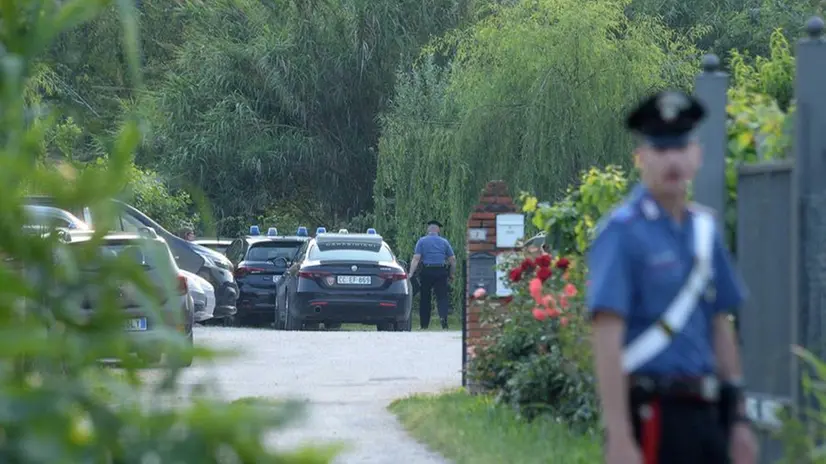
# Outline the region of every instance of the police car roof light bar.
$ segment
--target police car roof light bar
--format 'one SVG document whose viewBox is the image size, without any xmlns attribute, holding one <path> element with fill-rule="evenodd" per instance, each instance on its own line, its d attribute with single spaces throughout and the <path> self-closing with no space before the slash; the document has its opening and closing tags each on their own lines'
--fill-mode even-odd
<svg viewBox="0 0 826 464">
<path fill-rule="evenodd" d="M 324 227 L 318 227 L 316 231 L 316 235 L 326 233 L 326 228 Z"/>
<path fill-rule="evenodd" d="M 308 232 L 306 227 L 304 226 L 299 226 L 296 233 L 297 236 L 305 237 L 308 236 Z"/>
<path fill-rule="evenodd" d="M 368 234 L 377 234 L 377 232 L 375 228 L 368 228 L 366 232 Z"/>
<path fill-rule="evenodd" d="M 249 234 L 252 236 L 256 236 L 260 235 L 260 231 L 259 226 L 255 225 L 254 225 L 250 227 Z"/>
<path fill-rule="evenodd" d="M 350 232 L 346 229 L 342 229 L 344 228 L 340 229 L 339 229 L 338 233 L 343 234 L 347 234 Z"/>
<path fill-rule="evenodd" d="M 277 228 L 273 227 L 269 227 L 267 232 L 267 236 L 272 237 L 277 236 L 278 234 Z"/>
</svg>

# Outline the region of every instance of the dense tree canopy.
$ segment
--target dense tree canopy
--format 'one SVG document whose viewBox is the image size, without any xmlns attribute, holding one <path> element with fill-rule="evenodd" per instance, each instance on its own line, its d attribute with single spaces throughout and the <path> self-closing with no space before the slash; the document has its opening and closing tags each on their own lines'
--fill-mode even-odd
<svg viewBox="0 0 826 464">
<path fill-rule="evenodd" d="M 375 211 L 384 233 L 407 248 L 427 213 L 450 219 L 450 234 L 457 240 L 470 202 L 485 179 L 502 177 L 516 189 L 534 190 L 544 198 L 556 198 L 581 168 L 612 162 L 627 165 L 627 141 L 616 118 L 639 93 L 666 86 L 689 87 L 700 54 L 711 50 L 727 58 L 733 48 L 745 62 L 769 53 L 769 36 L 778 26 L 796 38 L 806 17 L 823 10 L 820 1 L 728 0 L 723 2 L 671 0 L 508 1 L 488 0 L 224 0 L 214 1 L 142 0 L 139 4 L 145 87 L 134 94 L 121 49 L 122 29 L 114 8 L 78 29 L 62 33 L 32 78 L 31 87 L 45 107 L 58 107 L 66 117 L 53 127 L 44 154 L 86 163 L 102 156 L 126 111 L 140 109 L 149 128 L 136 164 L 157 173 L 175 196 L 181 187 L 197 197 L 203 192 L 225 233 L 235 233 L 240 225 L 264 216 L 336 227 L 355 220 L 359 225 Z"/>
<path fill-rule="evenodd" d="M 184 44 L 178 48 L 165 76 L 151 96 L 155 134 L 147 161 L 156 164 L 173 177 L 202 187 L 225 213 L 259 213 L 276 199 L 289 199 L 301 195 L 314 195 L 322 212 L 356 213 L 371 206 L 370 188 L 375 172 L 375 151 L 379 130 L 375 116 L 393 90 L 393 76 L 401 59 L 415 52 L 432 34 L 439 34 L 457 24 L 462 3 L 452 0 L 403 1 L 383 0 L 316 2 L 268 2 L 250 1 L 218 1 L 192 15 L 183 32 Z"/>
<path fill-rule="evenodd" d="M 651 17 L 630 21 L 624 13 L 625 2 L 584 2 L 573 0 L 520 1 L 511 6 L 497 8 L 490 16 L 464 31 L 437 42 L 432 50 L 455 49 L 455 57 L 450 66 L 438 67 L 430 57 L 423 58 L 422 64 L 400 75 L 392 108 L 384 115 L 375 192 L 377 212 L 383 230 L 396 226 L 400 232 L 414 230 L 431 215 L 450 219 L 449 231 L 458 239 L 462 237 L 468 211 L 485 182 L 493 178 L 507 179 L 512 187 L 533 191 L 550 200 L 560 192 L 586 167 L 610 163 L 629 164 L 628 138 L 621 124 L 622 114 L 636 97 L 653 89 L 669 86 L 689 87 L 696 65 L 697 52 L 690 42 L 669 31 L 661 22 Z M 415 237 L 399 236 L 398 245 L 409 249 Z"/>
</svg>

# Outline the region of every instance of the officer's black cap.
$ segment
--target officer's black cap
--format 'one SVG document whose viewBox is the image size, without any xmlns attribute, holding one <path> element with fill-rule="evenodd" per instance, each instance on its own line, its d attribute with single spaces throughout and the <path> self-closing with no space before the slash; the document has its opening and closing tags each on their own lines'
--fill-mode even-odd
<svg viewBox="0 0 826 464">
<path fill-rule="evenodd" d="M 438 228 L 443 228 L 443 226 L 439 221 L 435 220 L 431 220 L 427 222 L 427 224 L 428 226 L 433 225 L 440 227 Z"/>
<path fill-rule="evenodd" d="M 706 117 L 706 111 L 703 105 L 695 98 L 680 91 L 671 90 L 658 93 L 645 99 L 629 114 L 626 120 L 626 127 L 631 131 L 640 136 L 645 142 L 658 149 L 681 148 L 687 146 L 697 126 Z"/>
</svg>

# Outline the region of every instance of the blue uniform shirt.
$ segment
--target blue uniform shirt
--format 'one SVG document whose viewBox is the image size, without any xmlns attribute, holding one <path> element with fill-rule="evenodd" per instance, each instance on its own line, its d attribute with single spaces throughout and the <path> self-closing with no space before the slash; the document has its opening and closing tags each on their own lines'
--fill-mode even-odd
<svg viewBox="0 0 826 464">
<path fill-rule="evenodd" d="M 680 226 L 659 207 L 642 185 L 638 185 L 624 202 L 603 219 L 587 257 L 590 282 L 587 292 L 587 305 L 590 312 L 607 311 L 620 315 L 626 322 L 626 345 L 658 320 L 683 286 L 693 266 L 694 253 L 693 230 L 690 210 Z M 665 350 L 640 368 L 636 373 L 669 376 L 688 376 L 714 374 L 716 366 L 713 344 L 712 319 L 718 313 L 737 309 L 746 298 L 746 291 L 739 274 L 734 267 L 718 229 L 715 240 L 713 255 L 713 278 L 710 283 L 710 291 L 702 296 L 683 330 L 674 336 Z"/>
<path fill-rule="evenodd" d="M 454 252 L 448 240 L 434 233 L 430 233 L 420 238 L 417 242 L 413 253 L 421 256 L 421 262 L 425 265 L 441 265 L 445 263 L 448 258 L 454 256 Z"/>
</svg>

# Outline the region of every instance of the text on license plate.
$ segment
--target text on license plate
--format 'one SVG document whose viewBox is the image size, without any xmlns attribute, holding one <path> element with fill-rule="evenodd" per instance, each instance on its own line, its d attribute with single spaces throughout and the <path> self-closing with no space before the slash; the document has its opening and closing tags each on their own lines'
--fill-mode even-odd
<svg viewBox="0 0 826 464">
<path fill-rule="evenodd" d="M 126 325 L 125 329 L 128 331 L 147 331 L 147 322 L 146 318 L 133 318 L 126 320 Z"/>
<path fill-rule="evenodd" d="M 343 285 L 371 285 L 371 276 L 337 276 L 337 283 Z"/>
</svg>

